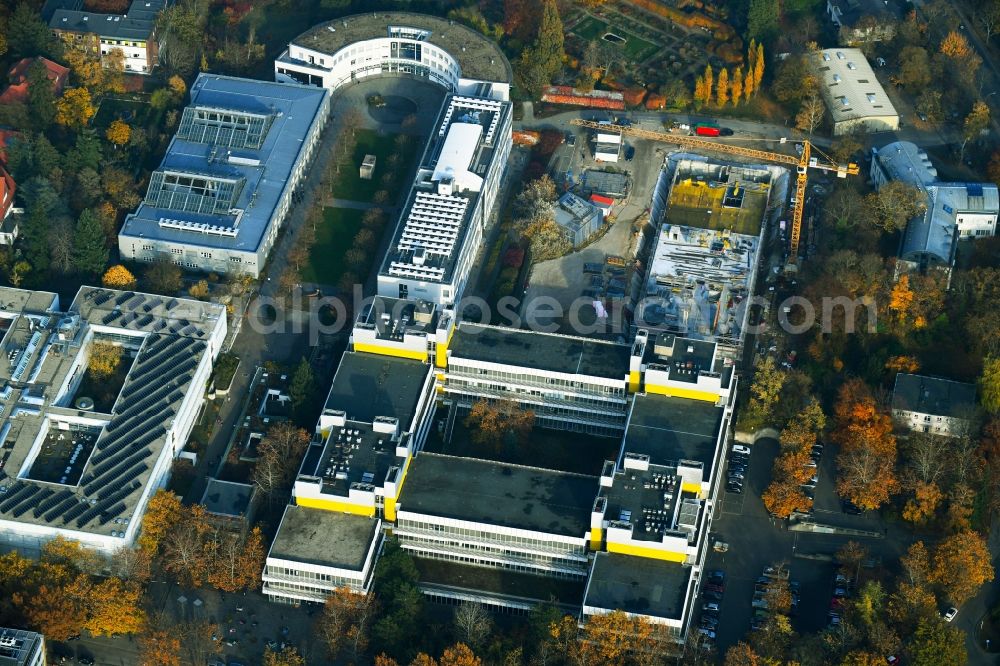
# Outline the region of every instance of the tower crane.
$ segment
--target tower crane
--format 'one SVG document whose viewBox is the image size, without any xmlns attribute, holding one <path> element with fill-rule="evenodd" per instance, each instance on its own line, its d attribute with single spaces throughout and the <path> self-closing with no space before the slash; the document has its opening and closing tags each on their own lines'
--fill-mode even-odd
<svg viewBox="0 0 1000 666">
<path fill-rule="evenodd" d="M 617 132 L 638 138 L 678 145 L 682 147 L 723 153 L 766 162 L 795 166 L 797 171 L 796 190 L 792 215 L 790 238 L 789 263 L 792 270 L 797 262 L 804 202 L 808 180 L 808 170 L 812 168 L 835 173 L 840 178 L 860 173 L 856 163 L 837 164 L 827 157 L 807 140 L 802 140 L 802 154 L 797 156 L 751 148 L 690 136 L 681 136 L 668 133 L 609 123 L 578 119 L 572 119 L 571 124 L 605 132 Z M 822 155 L 826 162 L 813 156 L 814 152 Z"/>
</svg>

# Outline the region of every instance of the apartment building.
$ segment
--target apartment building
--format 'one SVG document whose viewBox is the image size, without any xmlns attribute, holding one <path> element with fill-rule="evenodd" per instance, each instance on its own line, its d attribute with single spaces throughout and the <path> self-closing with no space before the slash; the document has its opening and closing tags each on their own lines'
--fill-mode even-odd
<svg viewBox="0 0 1000 666">
<path fill-rule="evenodd" d="M 967 434 L 974 421 L 976 412 L 976 385 L 935 377 L 903 373 L 899 373 L 896 377 L 892 398 L 892 414 L 897 424 L 913 432 L 921 432 L 944 436 L 961 436 Z"/>
<path fill-rule="evenodd" d="M 485 228 L 493 213 L 512 143 L 512 104 L 485 96 L 452 95 L 445 99 L 420 163 L 415 179 L 398 221 L 390 247 L 378 273 L 377 290 L 381 297 L 429 301 L 441 305 L 451 305 L 460 300 L 481 245 Z"/>
<path fill-rule="evenodd" d="M 329 115 L 330 97 L 327 91 L 310 86 L 283 84 L 201 73 L 190 89 L 191 101 L 182 113 L 176 133 L 159 168 L 152 173 L 147 192 L 137 211 L 128 215 L 118 238 L 122 258 L 140 262 L 166 260 L 190 270 L 259 276 L 309 167 Z"/>
<path fill-rule="evenodd" d="M 124 58 L 124 69 L 127 73 L 150 74 L 158 63 L 160 47 L 156 30 L 156 22 L 161 11 L 169 4 L 167 0 L 133 0 L 125 14 L 105 14 L 83 10 L 83 0 L 48 0 L 43 7 L 42 13 L 54 35 L 62 40 L 67 47 L 83 51 L 107 63 L 107 56 L 114 51 L 121 51 Z"/>
</svg>

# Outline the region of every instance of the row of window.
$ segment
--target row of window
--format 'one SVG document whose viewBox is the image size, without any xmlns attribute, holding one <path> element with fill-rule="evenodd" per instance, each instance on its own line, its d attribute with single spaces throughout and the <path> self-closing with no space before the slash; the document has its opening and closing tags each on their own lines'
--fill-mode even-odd
<svg viewBox="0 0 1000 666">
<path fill-rule="evenodd" d="M 546 570 L 560 568 L 583 573 L 588 563 L 584 560 L 577 560 L 516 551 L 499 546 L 486 544 L 454 541 L 440 541 L 433 539 L 413 536 L 400 533 L 401 543 L 425 548 L 444 553 L 470 553 L 481 552 L 485 556 L 501 559 L 514 564 L 518 563 Z M 497 566 L 496 562 L 490 565 Z"/>
<path fill-rule="evenodd" d="M 313 581 L 324 584 L 324 586 L 332 586 L 339 587 L 357 585 L 358 583 L 357 579 L 343 577 L 309 571 L 288 568 L 268 565 L 266 569 L 267 575 L 284 578 L 290 580 L 306 583 Z"/>
<path fill-rule="evenodd" d="M 514 563 L 496 563 L 484 561 L 476 557 L 442 552 L 428 553 L 422 551 L 418 553 L 420 557 L 439 560 L 458 562 L 491 568 L 497 568 L 538 575 L 538 569 Z M 564 572 L 552 571 L 545 574 L 550 577 L 575 580 L 581 578 L 581 576 Z M 405 542 L 402 547 L 406 548 Z"/>
<path fill-rule="evenodd" d="M 442 537 L 451 536 L 459 538 L 462 542 L 475 541 L 504 545 L 510 547 L 528 549 L 539 551 L 581 556 L 586 554 L 585 546 L 568 544 L 547 539 L 531 538 L 486 531 L 448 526 L 422 521 L 401 518 L 397 522 L 397 529 L 401 531 L 408 530 Z"/>
<path fill-rule="evenodd" d="M 625 392 L 624 379 L 620 386 L 611 387 L 598 384 L 544 376 L 536 373 L 520 371 L 508 372 L 467 366 L 463 366 L 460 359 L 449 364 L 455 372 L 473 376 L 483 376 L 508 382 L 529 385 L 563 387 L 589 393 L 616 395 L 624 398 Z"/>
</svg>

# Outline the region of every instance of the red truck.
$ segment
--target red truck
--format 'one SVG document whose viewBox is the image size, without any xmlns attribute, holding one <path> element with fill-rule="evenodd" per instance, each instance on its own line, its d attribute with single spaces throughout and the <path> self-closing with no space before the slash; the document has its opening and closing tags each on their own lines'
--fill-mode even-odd
<svg viewBox="0 0 1000 666">
<path fill-rule="evenodd" d="M 698 124 L 695 128 L 695 134 L 699 136 L 716 137 L 720 136 L 721 130 L 717 125 L 705 124 Z"/>
</svg>

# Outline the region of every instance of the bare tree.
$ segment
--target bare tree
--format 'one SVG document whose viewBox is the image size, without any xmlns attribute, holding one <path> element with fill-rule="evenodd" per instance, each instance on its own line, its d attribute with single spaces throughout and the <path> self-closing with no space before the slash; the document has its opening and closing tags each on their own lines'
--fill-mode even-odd
<svg viewBox="0 0 1000 666">
<path fill-rule="evenodd" d="M 937 482 L 944 472 L 946 464 L 945 455 L 945 447 L 942 438 L 924 433 L 916 433 L 911 435 L 907 443 L 907 455 L 912 473 L 916 479 L 924 483 L 933 484 Z"/>
<path fill-rule="evenodd" d="M 456 632 L 460 640 L 474 649 L 480 645 L 490 634 L 492 630 L 492 620 L 490 615 L 481 603 L 465 601 L 456 609 L 455 620 Z"/>
<path fill-rule="evenodd" d="M 824 103 L 817 92 L 814 91 L 804 100 L 796 117 L 796 127 L 812 135 L 824 120 L 826 109 Z"/>
<path fill-rule="evenodd" d="M 987 41 L 991 38 L 993 34 L 1000 32 L 1000 0 L 981 0 L 975 15 L 976 19 L 986 33 Z"/>
</svg>

